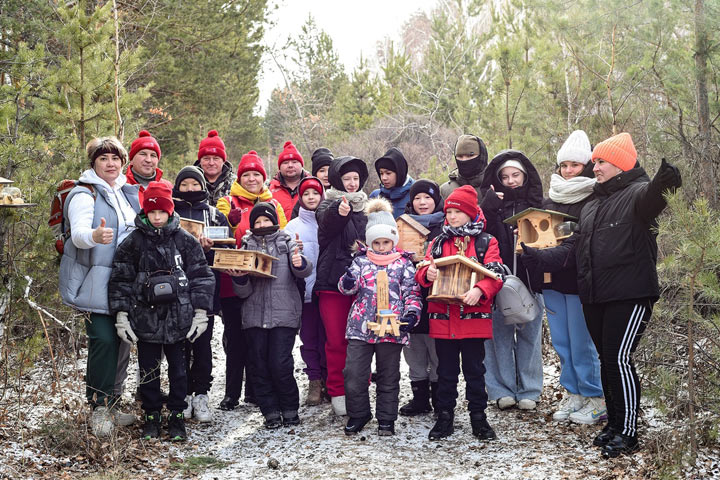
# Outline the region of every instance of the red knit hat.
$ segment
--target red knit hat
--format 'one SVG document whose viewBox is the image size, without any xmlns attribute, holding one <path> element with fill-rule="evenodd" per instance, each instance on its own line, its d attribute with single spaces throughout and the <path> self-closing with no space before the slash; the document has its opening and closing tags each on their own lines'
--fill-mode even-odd
<svg viewBox="0 0 720 480">
<path fill-rule="evenodd" d="M 143 199 L 142 206 L 145 213 L 155 210 L 162 210 L 172 215 L 174 211 L 174 203 L 172 199 L 172 191 L 170 186 L 166 182 L 151 181 L 143 194 Z"/>
<path fill-rule="evenodd" d="M 471 185 L 464 185 L 454 190 L 445 200 L 443 212 L 446 213 L 448 208 L 455 208 L 467 214 L 471 219 L 475 219 L 479 213 L 478 198 L 476 190 Z"/>
<path fill-rule="evenodd" d="M 262 174 L 264 182 L 267 176 L 264 166 L 263 161 L 259 156 L 256 151 L 252 150 L 247 153 L 248 154 L 243 155 L 240 162 L 238 168 L 237 175 L 238 183 L 240 180 L 240 178 L 244 172 L 249 171 L 256 171 Z"/>
<path fill-rule="evenodd" d="M 152 150 L 156 152 L 158 159 L 162 158 L 161 157 L 161 150 L 159 145 L 155 138 L 153 138 L 149 132 L 145 130 L 140 131 L 137 139 L 133 140 L 129 154 L 130 162 L 133 158 L 140 150 L 147 149 Z"/>
<path fill-rule="evenodd" d="M 215 155 L 221 157 L 224 161 L 226 159 L 225 145 L 215 129 L 208 132 L 207 137 L 200 142 L 198 154 L 198 160 L 207 155 Z"/>
<path fill-rule="evenodd" d="M 278 169 L 284 161 L 291 160 L 298 160 L 304 168 L 304 162 L 303 158 L 298 151 L 291 141 L 286 141 L 283 150 L 278 158 Z"/>
<path fill-rule="evenodd" d="M 315 177 L 305 177 L 301 182 L 299 186 L 299 196 L 302 197 L 305 191 L 310 188 L 315 190 L 322 196 L 324 196 L 324 189 L 322 183 Z"/>
<path fill-rule="evenodd" d="M 631 170 L 635 166 L 637 158 L 637 154 L 630 134 L 623 132 L 607 139 L 597 144 L 593 150 L 591 159 L 594 163 L 596 159 L 601 159 L 608 162 L 624 171 Z"/>
</svg>

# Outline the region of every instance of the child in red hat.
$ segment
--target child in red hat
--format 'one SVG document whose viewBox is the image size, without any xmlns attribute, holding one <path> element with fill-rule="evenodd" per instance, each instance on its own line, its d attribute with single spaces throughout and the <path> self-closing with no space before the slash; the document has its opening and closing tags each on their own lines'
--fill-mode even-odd
<svg viewBox="0 0 720 480">
<path fill-rule="evenodd" d="M 195 341 L 206 330 L 208 322 L 207 311 L 212 309 L 215 284 L 215 278 L 207 264 L 202 247 L 193 236 L 180 227 L 180 217 L 175 213 L 170 187 L 161 182 L 150 182 L 145 192 L 142 211 L 135 218 L 136 229 L 119 245 L 114 257 L 108 288 L 108 297 L 111 314 L 115 316 L 117 334 L 124 343 L 138 343 L 138 360 L 141 378 L 139 387 L 145 419 L 142 436 L 147 440 L 160 437 L 162 401 L 160 390 L 160 365 L 163 352 L 167 359 L 170 390 L 167 405 L 168 411 L 168 433 L 171 441 L 185 441 L 186 435 L 183 412 L 186 407 L 187 374 L 184 356 L 185 340 Z"/>
<path fill-rule="evenodd" d="M 485 339 L 492 338 L 492 300 L 502 287 L 502 281 L 485 276 L 464 294 L 462 305 L 429 302 L 428 309 L 430 320 L 430 337 L 434 338 L 438 360 L 438 381 L 436 405 L 437 420 L 429 435 L 430 440 L 442 439 L 453 433 L 454 410 L 458 393 L 457 386 L 461 357 L 473 435 L 483 440 L 491 440 L 496 438 L 495 432 L 488 423 L 485 412 L 488 397 L 485 388 L 484 373 Z M 421 286 L 429 288 L 438 277 L 438 270 L 434 263 L 435 259 L 458 254 L 457 240 L 469 239 L 464 255 L 499 273 L 503 272 L 497 239 L 485 232 L 485 217 L 478 206 L 477 193 L 473 187 L 466 185 L 454 190 L 444 203 L 445 221 L 442 231 L 429 245 L 425 257 L 427 264 L 417 270 L 416 279 Z"/>
</svg>

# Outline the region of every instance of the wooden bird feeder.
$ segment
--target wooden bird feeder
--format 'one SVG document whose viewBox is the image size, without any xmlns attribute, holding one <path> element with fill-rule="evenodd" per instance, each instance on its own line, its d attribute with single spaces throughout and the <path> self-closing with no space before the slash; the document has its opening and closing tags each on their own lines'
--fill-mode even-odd
<svg viewBox="0 0 720 480">
<path fill-rule="evenodd" d="M 504 220 L 504 223 L 517 226 L 518 230 L 517 241 L 515 247 L 516 253 L 523 253 L 521 242 L 530 247 L 542 249 L 558 246 L 562 240 L 567 238 L 572 234 L 562 235 L 558 234 L 557 227 L 566 220 L 575 220 L 577 218 L 557 211 L 529 208 L 509 218 Z M 544 273 L 544 281 L 548 284 L 551 280 L 551 275 L 548 273 Z"/>
<path fill-rule="evenodd" d="M 199 221 L 191 219 L 184 218 L 180 217 L 180 227 L 192 234 L 195 238 L 199 239 L 204 233 L 205 226 L 204 222 Z"/>
<path fill-rule="evenodd" d="M 465 254 L 469 240 L 468 236 L 463 239 L 456 239 L 456 246 L 458 246 L 458 254 L 434 260 L 434 263 L 438 270 L 437 278 L 433 283 L 431 291 L 427 298 L 428 301 L 432 301 L 450 304 L 463 304 L 464 295 L 480 280 L 486 276 L 495 279 L 500 279 L 499 275 L 483 266 L 475 260 L 468 258 Z M 431 264 L 428 260 L 417 264 L 418 269 Z"/>
<path fill-rule="evenodd" d="M 384 269 L 377 273 L 376 280 L 377 310 L 376 321 L 367 323 L 368 328 L 374 332 L 378 337 L 383 337 L 389 334 L 396 336 L 400 336 L 399 326 L 407 323 L 397 321 L 397 315 L 392 312 L 389 308 L 389 285 L 387 273 Z"/>
<path fill-rule="evenodd" d="M 252 276 L 267 278 L 277 278 L 271 273 L 273 261 L 278 260 L 276 257 L 257 251 L 249 250 L 240 250 L 224 248 L 212 248 L 215 253 L 212 268 L 220 270 L 234 269 L 246 272 Z"/>
<path fill-rule="evenodd" d="M 0 207 L 7 208 L 21 208 L 25 207 L 36 206 L 37 204 L 33 203 L 29 203 L 24 200 L 22 195 L 20 189 L 16 187 L 6 186 L 0 190 Z M 0 185 L 10 185 L 15 182 L 0 176 Z"/>
<path fill-rule="evenodd" d="M 417 262 L 421 260 L 424 256 L 426 240 L 430 232 L 427 228 L 415 220 L 410 215 L 404 214 L 396 219 L 399 233 L 399 238 L 398 247 L 405 251 L 416 253 L 412 259 Z"/>
</svg>

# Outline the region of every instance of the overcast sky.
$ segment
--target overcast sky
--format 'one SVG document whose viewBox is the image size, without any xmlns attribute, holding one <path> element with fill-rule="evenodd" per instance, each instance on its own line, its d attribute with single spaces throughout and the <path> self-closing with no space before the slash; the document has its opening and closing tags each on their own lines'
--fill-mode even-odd
<svg viewBox="0 0 720 480">
<path fill-rule="evenodd" d="M 439 0 L 277 0 L 281 7 L 271 12 L 271 16 L 276 22 L 275 26 L 266 30 L 265 45 L 282 47 L 290 36 L 297 35 L 308 16 L 312 14 L 319 29 L 326 31 L 331 37 L 336 50 L 348 73 L 358 64 L 361 54 L 365 57 L 374 57 L 377 43 L 387 36 L 394 40 L 399 40 L 399 32 L 401 27 L 415 11 L 422 10 L 428 12 L 437 4 Z M 268 55 L 264 58 L 261 75 L 259 108 L 264 111 L 271 92 L 274 88 L 283 84 L 282 76 Z"/>
</svg>

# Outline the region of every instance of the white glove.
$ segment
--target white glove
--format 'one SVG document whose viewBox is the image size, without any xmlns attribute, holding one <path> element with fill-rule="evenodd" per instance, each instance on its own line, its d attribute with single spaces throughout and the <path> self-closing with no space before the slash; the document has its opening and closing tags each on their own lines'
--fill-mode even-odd
<svg viewBox="0 0 720 480">
<path fill-rule="evenodd" d="M 138 339 L 132 329 L 129 321 L 127 312 L 118 312 L 116 315 L 116 322 L 115 326 L 117 333 L 120 339 L 124 342 L 132 345 L 138 341 Z"/>
<path fill-rule="evenodd" d="M 193 318 L 192 324 L 188 333 L 186 337 L 190 342 L 194 342 L 198 338 L 206 331 L 208 324 L 208 318 L 205 310 L 201 309 L 195 309 L 195 314 Z"/>
</svg>

